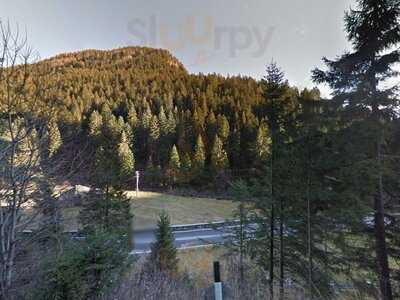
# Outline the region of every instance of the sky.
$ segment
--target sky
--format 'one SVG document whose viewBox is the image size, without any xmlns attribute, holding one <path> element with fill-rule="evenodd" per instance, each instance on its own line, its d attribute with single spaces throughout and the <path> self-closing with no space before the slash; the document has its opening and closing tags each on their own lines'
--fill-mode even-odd
<svg viewBox="0 0 400 300">
<path fill-rule="evenodd" d="M 322 66 L 321 57 L 334 58 L 350 48 L 345 36 L 343 20 L 344 12 L 354 5 L 355 0 L 185 0 L 0 0 L 0 20 L 7 21 L 25 31 L 30 44 L 39 54 L 41 58 L 47 58 L 61 53 L 78 51 L 86 49 L 110 49 L 128 46 L 147 46 L 167 49 L 182 62 L 190 73 L 214 73 L 249 76 L 259 79 L 263 76 L 267 64 L 274 60 L 283 70 L 290 83 L 301 88 L 314 86 L 310 78 L 311 70 Z M 326 96 L 329 91 L 325 87 L 320 87 Z"/>
</svg>

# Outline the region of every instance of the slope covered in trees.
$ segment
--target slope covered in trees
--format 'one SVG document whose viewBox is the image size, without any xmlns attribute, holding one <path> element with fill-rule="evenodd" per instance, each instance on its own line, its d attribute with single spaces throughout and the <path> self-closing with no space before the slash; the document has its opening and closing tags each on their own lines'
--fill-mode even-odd
<svg viewBox="0 0 400 300">
<path fill-rule="evenodd" d="M 50 140 L 55 145 L 49 145 L 49 149 L 60 149 L 60 140 L 75 140 L 75 148 L 83 149 L 88 159 L 89 171 L 95 168 L 97 157 L 108 148 L 113 152 L 124 152 L 116 162 L 123 170 L 127 166 L 146 171 L 147 184 L 157 182 L 161 185 L 166 185 L 176 181 L 180 184 L 185 183 L 198 182 L 204 172 L 218 178 L 222 174 L 244 174 L 258 165 L 253 158 L 255 153 L 259 156 L 265 156 L 265 149 L 258 149 L 267 142 L 268 130 L 264 120 L 266 114 L 263 104 L 263 93 L 261 83 L 251 78 L 241 77 L 225 77 L 218 75 L 190 75 L 178 60 L 167 51 L 148 48 L 131 47 L 107 51 L 88 50 L 76 53 L 64 54 L 37 63 L 46 92 L 40 99 L 45 107 L 52 107 L 57 122 L 52 121 L 51 130 L 57 132 L 56 124 L 61 134 Z M 285 83 L 281 99 L 287 114 L 293 113 L 298 109 L 301 92 Z M 171 152 L 175 144 L 180 161 L 179 170 L 174 170 L 174 180 L 167 179 L 171 164 Z M 58 155 L 71 153 L 70 149 L 62 152 L 62 145 Z M 318 90 L 312 92 L 319 98 Z M 108 143 L 106 148 L 100 139 Z"/>
</svg>

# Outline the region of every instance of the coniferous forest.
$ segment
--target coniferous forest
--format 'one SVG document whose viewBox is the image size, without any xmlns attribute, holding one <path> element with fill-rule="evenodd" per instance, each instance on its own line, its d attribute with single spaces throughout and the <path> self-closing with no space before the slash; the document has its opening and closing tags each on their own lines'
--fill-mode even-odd
<svg viewBox="0 0 400 300">
<path fill-rule="evenodd" d="M 44 82 L 45 95 L 40 100 L 40 105 L 51 106 L 53 117 L 48 129 L 58 133 L 49 145 L 51 154 L 63 153 L 63 140 L 76 141 L 76 148 L 84 148 L 91 167 L 85 171 L 94 170 L 96 157 L 105 151 L 102 142 L 106 142 L 110 152 L 124 156 L 122 160 L 151 176 L 158 176 L 158 183 L 148 179 L 148 185 L 166 186 L 171 183 L 168 174 L 172 161 L 179 161 L 179 170 L 173 180 L 180 184 L 206 184 L 204 174 L 212 174 L 214 179 L 223 174 L 230 177 L 251 174 L 268 155 L 270 144 L 270 133 L 266 118 L 267 114 L 265 103 L 273 99 L 264 94 L 265 84 L 250 78 L 237 76 L 227 78 L 216 74 L 206 75 L 190 75 L 178 60 L 165 50 L 131 47 L 107 51 L 90 50 L 69 54 L 65 54 L 37 63 L 39 71 L 46 78 Z M 294 117 L 302 111 L 303 103 L 322 100 L 317 89 L 309 90 L 300 90 L 284 81 L 279 99 L 282 106 L 282 115 Z M 127 173 L 121 178 L 128 182 L 132 174 Z"/>
<path fill-rule="evenodd" d="M 260 81 L 250 77 L 213 74 L 190 74 L 179 60 L 166 50 L 143 47 L 128 47 L 105 51 L 89 50 L 59 55 L 45 60 L 35 60 L 25 40 L 8 24 L 0 24 L 0 299 L 213 299 L 208 289 L 199 286 L 197 279 L 182 266 L 182 249 L 177 247 L 173 221 L 163 205 L 152 233 L 154 240 L 148 252 L 134 253 L 135 221 L 137 207 L 129 193 L 135 189 L 137 170 L 141 174 L 140 189 L 173 194 L 183 191 L 212 194 L 217 204 L 221 196 L 235 203 L 232 218 L 223 222 L 227 228 L 208 226 L 207 230 L 220 230 L 230 238 L 212 246 L 224 252 L 226 299 L 373 299 L 392 300 L 400 297 L 400 98 L 399 87 L 400 39 L 400 2 L 396 0 L 358 0 L 356 6 L 344 14 L 344 33 L 352 48 L 335 57 L 322 57 L 323 67 L 309 70 L 315 86 L 325 84 L 331 91 L 331 97 L 322 97 L 318 88 L 300 89 L 290 83 L 278 61 L 266 62 L 264 77 Z M 62 187 L 84 185 L 90 187 L 79 200 L 64 201 Z M 72 209 L 76 229 L 66 229 L 65 214 Z"/>
</svg>

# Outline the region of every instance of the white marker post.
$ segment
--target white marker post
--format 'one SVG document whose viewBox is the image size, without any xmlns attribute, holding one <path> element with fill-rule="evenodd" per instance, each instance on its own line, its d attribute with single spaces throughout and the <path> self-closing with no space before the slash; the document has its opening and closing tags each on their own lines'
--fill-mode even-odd
<svg viewBox="0 0 400 300">
<path fill-rule="evenodd" d="M 136 197 L 138 197 L 139 187 L 139 173 L 140 175 L 139 171 L 137 171 L 135 172 L 136 176 L 135 174 L 136 180 Z"/>
<path fill-rule="evenodd" d="M 215 261 L 213 265 L 214 269 L 214 295 L 215 295 L 214 299 L 217 300 L 223 300 L 222 293 L 222 285 L 220 277 L 220 265 L 218 261 Z"/>
</svg>

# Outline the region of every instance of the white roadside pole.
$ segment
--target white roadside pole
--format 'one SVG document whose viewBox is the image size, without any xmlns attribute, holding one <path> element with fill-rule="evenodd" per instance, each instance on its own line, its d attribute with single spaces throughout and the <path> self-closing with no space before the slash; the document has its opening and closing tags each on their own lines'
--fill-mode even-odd
<svg viewBox="0 0 400 300">
<path fill-rule="evenodd" d="M 137 171 L 135 172 L 136 182 L 136 197 L 138 197 L 139 187 L 139 175 L 140 175 L 139 171 Z"/>
<path fill-rule="evenodd" d="M 213 266 L 214 268 L 214 299 L 217 300 L 223 300 L 222 291 L 222 286 L 220 274 L 220 265 L 218 261 L 215 261 Z"/>
</svg>

